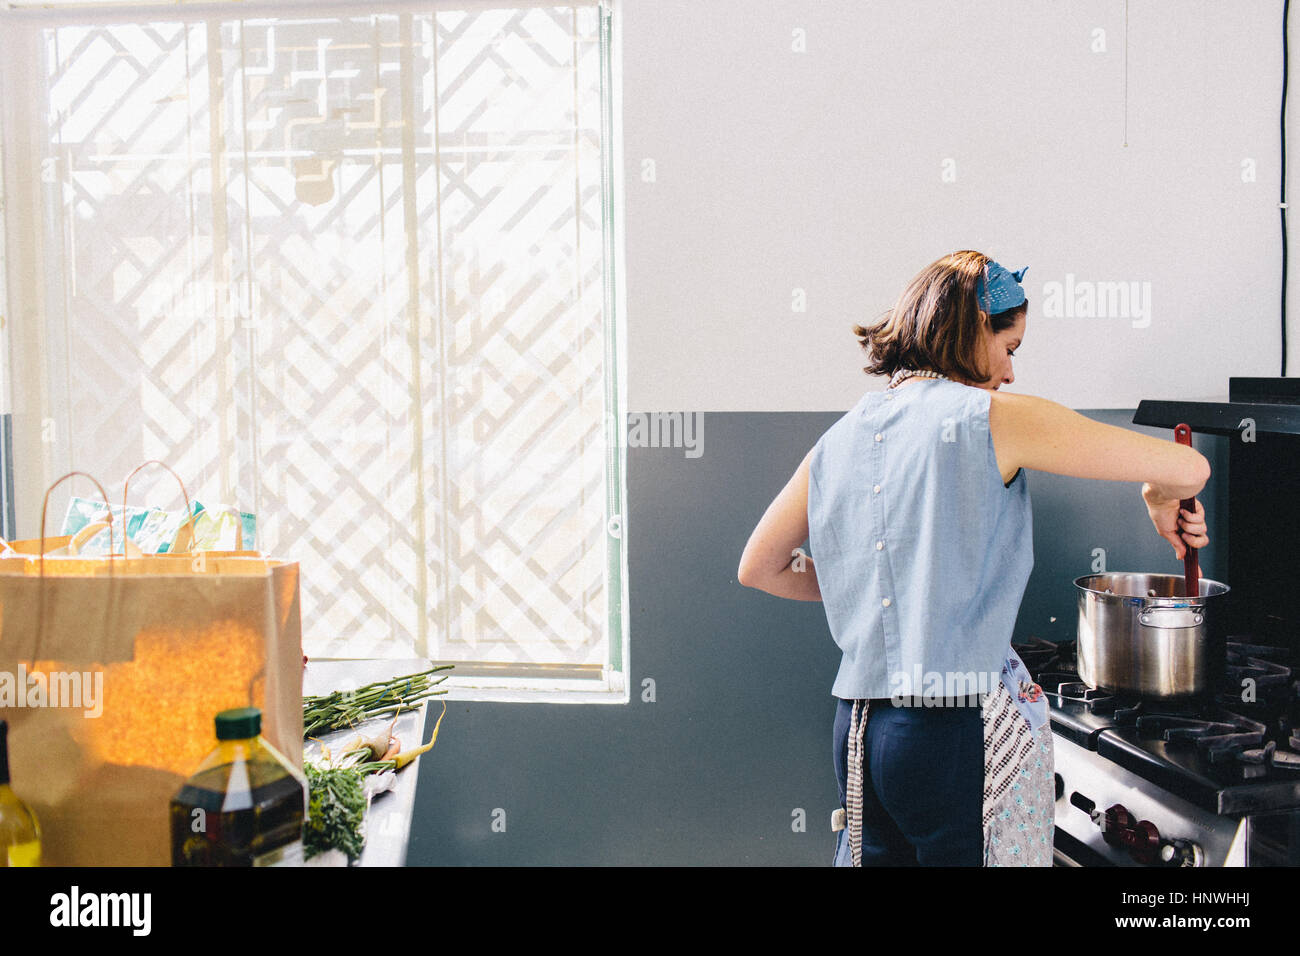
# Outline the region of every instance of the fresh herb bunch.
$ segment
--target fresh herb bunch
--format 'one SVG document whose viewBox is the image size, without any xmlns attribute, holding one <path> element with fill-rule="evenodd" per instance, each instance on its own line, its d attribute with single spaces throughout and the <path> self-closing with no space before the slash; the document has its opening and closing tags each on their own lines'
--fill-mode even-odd
<svg viewBox="0 0 1300 956">
<path fill-rule="evenodd" d="M 351 767 L 319 767 L 307 761 L 304 766 L 309 786 L 308 816 L 304 830 L 304 853 L 306 860 L 330 849 L 338 849 L 346 853 L 350 863 L 359 858 L 364 846 L 364 838 L 361 829 L 367 803 L 362 781 L 366 773 Z"/>
<path fill-rule="evenodd" d="M 304 739 L 321 734 L 350 727 L 370 718 L 398 714 L 415 710 L 421 700 L 448 692 L 432 689 L 451 675 L 431 676 L 438 672 L 452 670 L 453 664 L 434 666 L 427 671 L 376 682 L 356 690 L 336 691 L 326 695 L 303 697 Z"/>
</svg>

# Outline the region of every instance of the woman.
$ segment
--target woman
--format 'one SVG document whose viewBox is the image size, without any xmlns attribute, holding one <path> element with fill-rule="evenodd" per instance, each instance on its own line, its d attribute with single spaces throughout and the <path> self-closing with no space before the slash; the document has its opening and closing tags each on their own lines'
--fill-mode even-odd
<svg viewBox="0 0 1300 956">
<path fill-rule="evenodd" d="M 843 653 L 836 681 L 835 760 L 847 825 L 837 847 L 836 862 L 857 865 L 994 865 L 1009 861 L 1048 866 L 1051 856 L 1052 767 L 1046 703 L 1010 649 L 1010 639 L 1032 562 L 1032 526 L 1025 468 L 1085 478 L 1144 483 L 1141 492 L 1157 534 L 1169 541 L 1177 556 L 1208 543 L 1202 506 L 1182 511 L 1179 499 L 1195 497 L 1209 478 L 1209 462 L 1192 448 L 1093 421 L 1047 399 L 999 392 L 1014 380 L 1011 360 L 1026 334 L 1028 304 L 1019 278 L 979 252 L 965 250 L 939 259 L 917 274 L 881 322 L 854 330 L 870 357 L 865 372 L 890 377 L 884 391 L 870 391 L 820 438 L 756 526 L 740 561 L 739 582 L 786 598 L 823 601 L 832 635 Z M 807 540 L 812 557 L 795 552 Z"/>
</svg>

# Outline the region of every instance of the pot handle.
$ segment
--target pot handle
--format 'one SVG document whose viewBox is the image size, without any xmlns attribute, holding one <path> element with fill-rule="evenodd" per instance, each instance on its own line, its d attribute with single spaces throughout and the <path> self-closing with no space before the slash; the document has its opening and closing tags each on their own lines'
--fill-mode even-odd
<svg viewBox="0 0 1300 956">
<path fill-rule="evenodd" d="M 1204 605 L 1190 605 L 1185 607 L 1164 607 L 1160 606 L 1147 608 L 1141 611 L 1138 616 L 1139 623 L 1147 627 L 1167 629 L 1181 629 L 1199 626 L 1204 622 Z"/>
</svg>

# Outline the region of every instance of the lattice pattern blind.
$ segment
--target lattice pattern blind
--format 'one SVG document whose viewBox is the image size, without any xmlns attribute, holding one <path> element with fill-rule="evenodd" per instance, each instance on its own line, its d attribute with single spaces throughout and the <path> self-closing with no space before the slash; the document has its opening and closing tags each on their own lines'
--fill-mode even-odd
<svg viewBox="0 0 1300 956">
<path fill-rule="evenodd" d="M 41 22 L 30 28 L 29 84 L 43 96 L 32 117 L 40 163 L 45 361 L 48 372 L 47 475 L 77 467 L 116 482 L 143 459 L 161 457 L 192 482 L 195 497 L 257 512 L 261 549 L 301 560 L 306 653 L 324 657 L 432 656 L 438 659 L 513 666 L 565 665 L 572 674 L 606 667 L 618 635 L 609 514 L 621 479 L 608 425 L 617 416 L 606 300 L 605 11 L 592 3 L 529 9 L 370 9 L 357 15 L 294 11 L 261 19 L 112 16 L 97 22 Z"/>
</svg>

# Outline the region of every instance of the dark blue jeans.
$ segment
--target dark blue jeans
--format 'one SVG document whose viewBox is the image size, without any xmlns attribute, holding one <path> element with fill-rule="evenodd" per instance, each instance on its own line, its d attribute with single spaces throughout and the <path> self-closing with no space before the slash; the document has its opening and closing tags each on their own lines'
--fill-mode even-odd
<svg viewBox="0 0 1300 956">
<path fill-rule="evenodd" d="M 982 812 L 984 772 L 983 725 L 979 706 L 937 707 L 895 707 L 889 699 L 871 701 L 864 738 L 862 866 L 983 866 Z M 853 701 L 837 700 L 834 728 L 834 761 L 841 806 L 847 806 L 848 741 Z M 835 865 L 850 865 L 848 830 L 840 830 L 837 837 Z"/>
</svg>

